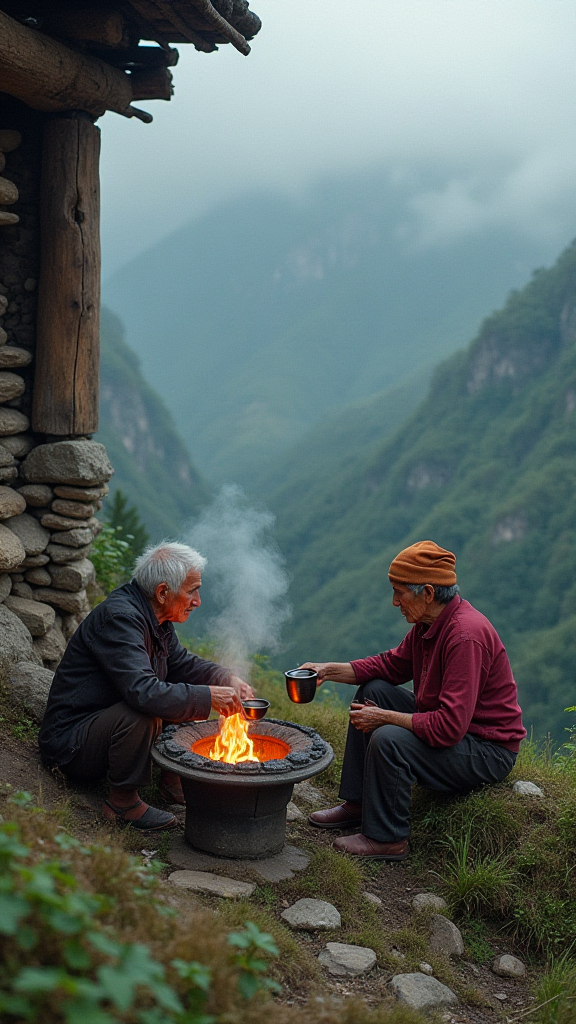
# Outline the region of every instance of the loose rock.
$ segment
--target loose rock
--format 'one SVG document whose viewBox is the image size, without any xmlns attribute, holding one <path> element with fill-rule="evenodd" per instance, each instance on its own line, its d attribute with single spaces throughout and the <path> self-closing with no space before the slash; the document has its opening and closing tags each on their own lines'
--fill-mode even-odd
<svg viewBox="0 0 576 1024">
<path fill-rule="evenodd" d="M 427 975 L 433 975 L 434 971 L 433 967 L 427 962 L 420 962 L 419 967 L 421 972 Z"/>
<path fill-rule="evenodd" d="M 83 502 L 73 501 L 57 498 L 52 503 L 52 509 L 53 513 L 73 519 L 78 519 L 82 520 L 91 518 L 94 515 L 95 509 L 94 505 Z"/>
<path fill-rule="evenodd" d="M 340 943 L 327 943 L 326 948 L 320 952 L 318 959 L 321 964 L 328 969 L 330 974 L 338 976 L 356 976 L 366 973 L 373 968 L 376 962 L 376 953 L 370 948 Z"/>
<path fill-rule="evenodd" d="M 341 927 L 341 917 L 337 909 L 331 904 L 325 901 L 309 898 L 305 898 L 297 901 L 294 905 L 283 912 L 281 916 L 293 929 L 310 931 L 335 929 Z"/>
<path fill-rule="evenodd" d="M 325 799 L 320 791 L 307 781 L 299 783 L 295 784 L 293 793 L 295 798 L 313 806 L 323 803 Z"/>
<path fill-rule="evenodd" d="M 544 793 L 540 787 L 529 781 L 517 781 L 513 784 L 512 788 L 514 792 L 522 796 L 543 797 Z"/>
<path fill-rule="evenodd" d="M 447 956 L 462 956 L 464 952 L 464 944 L 460 930 L 447 918 L 436 913 L 431 919 L 430 936 L 430 947 L 434 952 L 443 954 Z"/>
<path fill-rule="evenodd" d="M 8 487 L 0 486 L 0 520 L 5 520 L 11 517 L 20 515 L 26 509 L 26 501 L 19 493 L 12 488 Z"/>
<path fill-rule="evenodd" d="M 5 677 L 13 665 L 20 659 L 28 659 L 32 654 L 32 636 L 22 621 L 4 604 L 0 604 L 0 676 Z"/>
<path fill-rule="evenodd" d="M 53 677 L 53 672 L 30 661 L 22 661 L 12 667 L 9 676 L 9 683 L 14 697 L 29 710 L 38 724 L 42 722 L 46 708 L 47 700 Z"/>
<path fill-rule="evenodd" d="M 50 540 L 50 533 L 42 527 L 34 517 L 27 513 L 22 514 L 9 518 L 4 521 L 4 525 L 14 533 L 21 541 L 27 556 L 33 556 L 41 554 L 46 548 Z"/>
<path fill-rule="evenodd" d="M 502 1002 L 506 1001 L 508 997 L 506 993 L 494 993 L 494 998 L 501 1002 Z"/>
<path fill-rule="evenodd" d="M 51 488 L 46 485 L 38 484 L 28 484 L 18 488 L 18 493 L 23 496 L 27 504 L 34 507 L 38 507 L 42 508 L 48 506 L 52 500 L 53 492 Z"/>
<path fill-rule="evenodd" d="M 174 885 L 194 891 L 207 892 L 224 898 L 243 898 L 250 897 L 256 887 L 256 883 L 243 882 L 209 872 L 186 870 L 179 870 L 169 875 L 168 881 Z"/>
<path fill-rule="evenodd" d="M 287 822 L 292 822 L 298 820 L 304 819 L 306 817 L 302 812 L 296 805 L 293 801 L 290 801 L 287 806 L 286 813 L 286 818 Z"/>
<path fill-rule="evenodd" d="M 26 556 L 26 552 L 22 543 L 16 535 L 4 525 L 0 523 L 0 572 L 11 571 L 17 568 Z"/>
<path fill-rule="evenodd" d="M 447 907 L 446 901 L 438 895 L 430 893 L 421 893 L 414 896 L 412 900 L 412 906 L 414 910 L 418 912 L 430 907 L 439 912 Z"/>
<path fill-rule="evenodd" d="M 458 1005 L 459 1001 L 455 993 L 436 979 L 419 972 L 414 973 L 397 975 L 391 979 L 390 985 L 398 1000 L 416 1010 L 426 1010 L 447 1005 Z"/>
<path fill-rule="evenodd" d="M 38 588 L 35 592 L 36 599 L 41 602 L 45 602 L 71 614 L 77 614 L 86 610 L 87 602 L 86 590 L 82 590 L 76 593 L 72 593 L 68 591 L 49 588 Z"/>
<path fill-rule="evenodd" d="M 4 605 L 22 620 L 33 637 L 41 637 L 54 625 L 55 615 L 54 609 L 47 604 L 34 600 L 30 600 L 10 594 L 5 600 Z"/>
<path fill-rule="evenodd" d="M 93 485 L 106 481 L 112 476 L 113 470 L 103 445 L 90 440 L 76 440 L 40 445 L 33 449 L 22 465 L 22 474 L 27 483 L 50 483 L 80 486 L 84 484 Z"/>
<path fill-rule="evenodd" d="M 372 893 L 368 892 L 364 892 L 363 895 L 366 900 L 374 905 L 378 906 L 382 905 L 382 899 Z"/>
<path fill-rule="evenodd" d="M 525 977 L 526 973 L 526 968 L 523 962 L 514 956 L 509 954 L 505 954 L 498 957 L 493 961 L 492 970 L 495 974 L 501 977 L 508 978 L 517 979 Z"/>
<path fill-rule="evenodd" d="M 29 426 L 29 419 L 23 414 L 15 409 L 0 407 L 0 436 L 4 436 L 15 435 L 27 430 Z M 0 367 L 2 364 L 2 354 L 7 351 L 7 347 L 0 348 Z"/>
</svg>

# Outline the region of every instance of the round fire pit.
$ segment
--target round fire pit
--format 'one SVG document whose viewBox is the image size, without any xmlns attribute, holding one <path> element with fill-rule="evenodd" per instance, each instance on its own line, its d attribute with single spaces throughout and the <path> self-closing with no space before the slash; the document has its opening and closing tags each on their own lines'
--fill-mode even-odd
<svg viewBox="0 0 576 1024">
<path fill-rule="evenodd" d="M 291 798 L 294 784 L 316 775 L 326 769 L 333 761 L 333 749 L 313 729 L 279 720 L 268 719 L 249 724 L 249 737 L 254 743 L 254 754 L 259 760 L 231 764 L 211 759 L 206 755 L 219 731 L 218 721 L 169 725 L 157 740 L 152 752 L 153 759 L 163 768 L 177 773 L 181 778 L 186 804 L 185 839 L 196 849 L 221 857 L 254 859 L 268 857 L 281 851 L 285 841 L 286 807 Z"/>
</svg>

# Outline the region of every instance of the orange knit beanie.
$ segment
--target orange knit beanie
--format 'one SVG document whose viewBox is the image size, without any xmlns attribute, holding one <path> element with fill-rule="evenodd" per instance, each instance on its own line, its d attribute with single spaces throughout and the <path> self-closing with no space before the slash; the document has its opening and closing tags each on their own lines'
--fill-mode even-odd
<svg viewBox="0 0 576 1024">
<path fill-rule="evenodd" d="M 441 586 L 453 586 L 457 580 L 455 569 L 456 557 L 453 553 L 439 546 L 435 542 L 427 540 L 418 542 L 404 549 L 395 557 L 390 566 L 388 575 L 392 583 L 427 584 L 433 584 Z"/>
</svg>

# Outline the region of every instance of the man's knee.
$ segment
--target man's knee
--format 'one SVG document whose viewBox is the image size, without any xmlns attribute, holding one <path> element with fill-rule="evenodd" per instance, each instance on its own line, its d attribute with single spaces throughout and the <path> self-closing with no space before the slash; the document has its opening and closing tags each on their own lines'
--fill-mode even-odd
<svg viewBox="0 0 576 1024">
<path fill-rule="evenodd" d="M 364 702 L 368 699 L 372 700 L 381 707 L 387 707 L 388 698 L 393 698 L 395 687 L 390 683 L 384 680 L 378 679 L 373 679 L 362 684 L 356 692 L 355 699 L 358 702 Z"/>
<path fill-rule="evenodd" d="M 409 752 L 413 733 L 408 730 L 396 725 L 388 724 L 379 727 L 372 733 L 370 743 L 376 749 L 383 755 L 390 759 L 404 761 L 409 759 Z"/>
<path fill-rule="evenodd" d="M 116 721 L 114 733 L 124 735 L 129 734 L 133 739 L 149 737 L 151 745 L 162 730 L 162 718 L 145 714 L 125 704 Z"/>
</svg>

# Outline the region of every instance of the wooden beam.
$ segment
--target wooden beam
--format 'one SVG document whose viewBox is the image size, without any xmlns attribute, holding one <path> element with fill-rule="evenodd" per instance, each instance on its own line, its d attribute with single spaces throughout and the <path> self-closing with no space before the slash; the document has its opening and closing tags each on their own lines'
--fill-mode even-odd
<svg viewBox="0 0 576 1024">
<path fill-rule="evenodd" d="M 33 430 L 42 433 L 65 436 L 93 433 L 98 428 L 99 367 L 100 255 L 99 218 L 99 172 L 100 131 L 87 117 L 49 118 L 45 124 L 42 161 L 41 202 L 41 257 L 38 299 L 37 338 L 32 417 Z"/>
<path fill-rule="evenodd" d="M 0 90 L 21 100 L 34 109 L 51 112 L 74 110 L 82 110 L 98 118 L 108 109 L 129 116 L 135 116 L 131 109 L 132 89 L 129 75 L 97 58 L 75 52 L 63 44 L 31 28 L 21 25 L 0 10 Z"/>
<path fill-rule="evenodd" d="M 160 99 L 170 100 L 173 94 L 172 73 L 166 68 L 152 68 L 145 70 L 136 70 L 131 73 L 132 92 L 134 100 L 149 99 Z"/>
<path fill-rule="evenodd" d="M 111 47 L 117 47 L 122 45 L 125 26 L 124 19 L 119 11 L 88 7 L 80 10 L 69 9 L 62 11 L 50 11 L 47 18 L 43 20 L 43 26 L 45 30 L 67 39 L 95 43 Z"/>
</svg>

